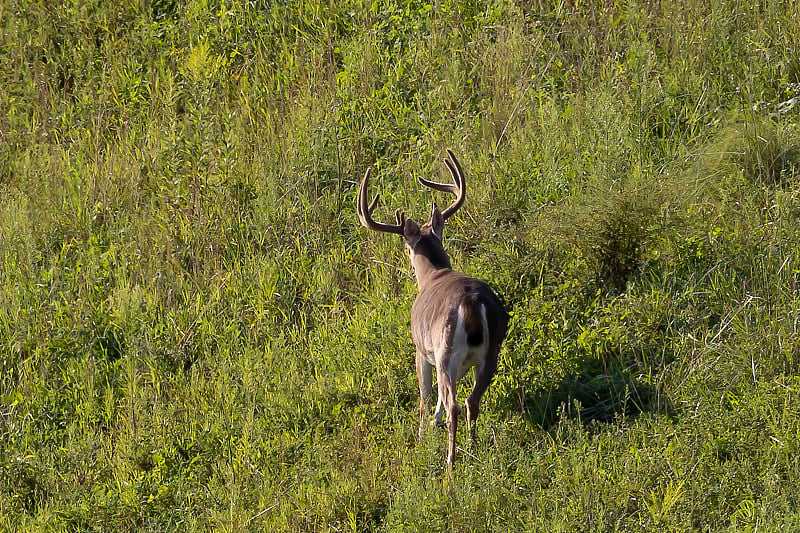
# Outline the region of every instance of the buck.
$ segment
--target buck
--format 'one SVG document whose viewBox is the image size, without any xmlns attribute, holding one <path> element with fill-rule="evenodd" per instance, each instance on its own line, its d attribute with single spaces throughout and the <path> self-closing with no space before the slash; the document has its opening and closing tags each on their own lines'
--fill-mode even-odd
<svg viewBox="0 0 800 533">
<path fill-rule="evenodd" d="M 465 402 L 468 431 L 473 442 L 480 401 L 496 372 L 498 355 L 506 333 L 509 317 L 501 300 L 485 282 L 453 270 L 442 243 L 445 222 L 463 205 L 466 197 L 465 179 L 461 166 L 452 151 L 446 150 L 450 158 L 444 160 L 453 178 L 454 184 L 436 183 L 420 177 L 420 183 L 429 188 L 455 195 L 455 201 L 441 213 L 435 203 L 430 221 L 421 226 L 398 209 L 395 214 L 396 224 L 389 224 L 373 221 L 372 214 L 378 204 L 379 194 L 368 204 L 368 185 L 372 168 L 367 169 L 358 193 L 357 212 L 361 224 L 368 229 L 402 235 L 417 280 L 419 291 L 411 310 L 411 330 L 416 349 L 416 368 L 420 393 L 420 418 L 419 439 L 423 437 L 432 389 L 432 369 L 436 369 L 438 392 L 435 421 L 441 428 L 443 413 L 447 413 L 448 442 L 447 463 L 451 466 L 455 460 L 459 406 L 457 400 L 457 383 L 470 368 L 474 368 L 474 387 Z"/>
</svg>

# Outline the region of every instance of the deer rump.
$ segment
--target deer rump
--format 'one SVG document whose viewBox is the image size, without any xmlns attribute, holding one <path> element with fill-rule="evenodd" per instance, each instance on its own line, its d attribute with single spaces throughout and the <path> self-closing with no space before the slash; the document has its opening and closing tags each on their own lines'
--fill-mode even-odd
<svg viewBox="0 0 800 533">
<path fill-rule="evenodd" d="M 496 369 L 498 347 L 504 336 L 506 323 L 500 316 L 487 314 L 487 308 L 504 310 L 504 306 L 485 282 L 451 270 L 419 294 L 412 308 L 412 338 L 420 354 L 439 372 L 445 370 L 459 381 L 470 367 L 487 365 L 492 370 Z M 441 380 L 444 376 L 438 376 L 437 380 Z"/>
</svg>

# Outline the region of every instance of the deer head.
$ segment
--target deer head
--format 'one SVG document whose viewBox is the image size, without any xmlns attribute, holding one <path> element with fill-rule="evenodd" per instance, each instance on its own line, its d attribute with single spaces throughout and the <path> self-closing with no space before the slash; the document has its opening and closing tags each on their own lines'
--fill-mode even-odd
<svg viewBox="0 0 800 533">
<path fill-rule="evenodd" d="M 377 194 L 372 201 L 368 203 L 368 186 L 372 168 L 368 168 L 360 187 L 357 202 L 357 213 L 362 226 L 377 231 L 397 234 L 404 237 L 407 250 L 419 281 L 421 282 L 420 273 L 431 268 L 451 268 L 449 259 L 443 247 L 442 241 L 445 222 L 451 216 L 463 205 L 466 198 L 466 190 L 464 174 L 459 162 L 451 150 L 446 150 L 450 158 L 444 160 L 453 178 L 453 183 L 449 184 L 434 182 L 418 176 L 420 184 L 435 190 L 455 194 L 455 200 L 442 212 L 434 205 L 430 220 L 421 226 L 412 219 L 406 217 L 405 213 L 399 209 L 395 213 L 396 224 L 388 224 L 377 222 L 371 217 L 381 195 Z"/>
</svg>

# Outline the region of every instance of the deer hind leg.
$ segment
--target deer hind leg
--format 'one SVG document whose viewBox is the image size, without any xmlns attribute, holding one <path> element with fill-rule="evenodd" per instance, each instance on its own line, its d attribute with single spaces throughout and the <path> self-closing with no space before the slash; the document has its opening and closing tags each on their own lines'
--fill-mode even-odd
<svg viewBox="0 0 800 533">
<path fill-rule="evenodd" d="M 448 407 L 448 449 L 447 462 L 449 465 L 453 465 L 455 461 L 456 444 L 456 440 L 458 421 L 459 406 L 454 396 Z"/>
<path fill-rule="evenodd" d="M 442 428 L 446 427 L 444 420 L 444 410 L 445 412 L 443 396 L 439 393 L 436 408 L 434 414 L 434 421 L 438 428 Z"/>
<path fill-rule="evenodd" d="M 465 401 L 467 413 L 467 422 L 470 438 L 473 442 L 475 438 L 476 421 L 479 414 L 481 398 L 488 388 L 494 373 L 494 368 L 485 362 L 475 367 L 475 382 L 471 393 Z"/>
<path fill-rule="evenodd" d="M 420 424 L 418 438 L 420 441 L 423 436 L 425 425 L 425 418 L 429 411 L 430 400 L 432 389 L 432 365 L 427 362 L 422 354 L 418 351 L 416 357 L 416 368 L 420 392 L 420 400 L 419 404 L 420 414 Z"/>
<path fill-rule="evenodd" d="M 443 408 L 447 412 L 448 446 L 447 463 L 450 465 L 454 464 L 455 460 L 456 437 L 460 407 L 457 401 L 456 395 L 457 389 L 457 372 L 441 363 L 437 367 L 437 379 L 439 395 L 439 401 Z"/>
</svg>

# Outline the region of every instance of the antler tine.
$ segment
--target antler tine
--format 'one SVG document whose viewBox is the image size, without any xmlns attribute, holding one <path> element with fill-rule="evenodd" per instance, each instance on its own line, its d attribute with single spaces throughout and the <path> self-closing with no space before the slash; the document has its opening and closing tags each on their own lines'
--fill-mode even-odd
<svg viewBox="0 0 800 533">
<path fill-rule="evenodd" d="M 372 213 L 376 207 L 381 194 L 377 194 L 371 203 L 368 203 L 368 193 L 367 191 L 369 178 L 371 177 L 371 168 L 368 168 L 360 187 L 357 198 L 357 215 L 362 225 L 366 228 L 381 232 L 395 233 L 404 236 L 405 214 L 398 209 L 395 215 L 397 221 L 397 225 L 379 223 L 372 219 Z"/>
<path fill-rule="evenodd" d="M 444 161 L 450 171 L 453 178 L 454 184 L 446 184 L 434 182 L 418 176 L 419 182 L 423 185 L 438 191 L 454 194 L 456 198 L 452 204 L 442 212 L 443 217 L 445 220 L 457 211 L 463 204 L 466 198 L 466 190 L 464 174 L 459 162 L 451 150 L 446 149 L 450 159 L 445 159 Z"/>
<path fill-rule="evenodd" d="M 443 217 L 445 220 L 453 214 L 464 204 L 466 197 L 466 187 L 464 174 L 461 166 L 454 153 L 449 149 L 446 150 L 450 157 L 450 160 L 445 159 L 445 162 L 453 177 L 457 189 L 455 201 L 444 211 L 442 213 Z"/>
<path fill-rule="evenodd" d="M 405 226 L 405 213 L 399 209 L 395 210 L 395 215 L 397 224 L 400 228 L 404 228 Z"/>
</svg>

